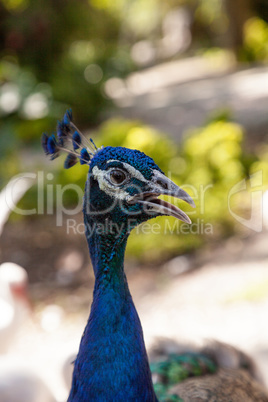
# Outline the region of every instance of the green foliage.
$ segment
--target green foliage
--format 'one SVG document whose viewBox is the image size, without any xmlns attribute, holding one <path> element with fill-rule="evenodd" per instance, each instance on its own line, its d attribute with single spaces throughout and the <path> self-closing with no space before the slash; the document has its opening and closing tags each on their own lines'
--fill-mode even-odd
<svg viewBox="0 0 268 402">
<path fill-rule="evenodd" d="M 208 236 L 213 236 L 214 240 L 233 233 L 236 229 L 235 222 L 228 209 L 228 196 L 232 187 L 257 169 L 265 169 L 267 165 L 267 154 L 253 156 L 249 159 L 242 149 L 243 131 L 240 126 L 229 121 L 226 113 L 223 113 L 203 127 L 194 130 L 186 136 L 183 144 L 179 147 L 164 135 L 149 127 L 134 121 L 112 120 L 102 125 L 98 133 L 97 142 L 104 145 L 121 146 L 139 149 L 151 156 L 166 174 L 192 196 L 196 204 L 195 210 L 186 204 L 179 201 L 180 207 L 188 213 L 193 223 L 190 226 L 171 217 L 157 218 L 140 226 L 131 234 L 127 249 L 129 254 L 148 261 L 160 261 L 168 257 L 200 247 Z M 240 199 L 235 196 L 231 198 L 231 205 L 235 207 Z M 242 207 L 247 208 L 245 200 Z"/>
<path fill-rule="evenodd" d="M 99 122 L 100 116 L 106 108 L 110 106 L 110 102 L 102 91 L 103 83 L 111 76 L 124 76 L 134 69 L 126 43 L 118 46 L 118 39 L 120 31 L 121 17 L 105 8 L 100 8 L 86 0 L 67 0 L 63 3 L 53 0 L 49 2 L 42 0 L 0 0 L 0 7 L 2 26 L 0 37 L 2 48 L 0 56 L 0 127 L 1 131 L 0 142 L 0 181 L 1 187 L 13 175 L 28 167 L 28 158 L 24 154 L 40 150 L 40 134 L 45 131 L 52 132 L 55 127 L 55 119 L 62 115 L 68 106 L 72 108 L 79 125 L 91 126 Z"/>
<path fill-rule="evenodd" d="M 0 128 L 1 132 L 0 141 L 0 182 L 5 183 L 14 175 L 26 168 L 28 160 L 26 153 L 32 151 L 36 147 L 40 148 L 40 132 L 48 130 L 55 124 L 55 120 L 52 121 L 52 113 L 61 113 L 64 111 L 63 107 L 59 107 L 54 101 L 52 95 L 51 87 L 47 84 L 38 83 L 34 75 L 27 69 L 21 69 L 13 59 L 3 58 L 0 62 Z"/>
<path fill-rule="evenodd" d="M 221 224 L 223 229 L 231 223 L 230 216 L 228 212 L 228 198 L 229 190 L 237 183 L 245 177 L 245 167 L 243 161 L 243 153 L 241 145 L 243 134 L 241 127 L 233 123 L 222 120 L 217 121 L 213 121 L 203 128 L 193 131 L 185 141 L 182 152 L 185 162 L 186 170 L 180 177 L 181 183 L 187 183 L 192 187 L 197 196 L 197 214 L 200 219 L 204 215 L 207 222 Z"/>
<path fill-rule="evenodd" d="M 268 24 L 263 20 L 257 17 L 255 17 L 248 20 L 245 25 L 244 30 L 244 58 L 249 61 L 268 61 Z"/>
<path fill-rule="evenodd" d="M 257 156 L 256 160 L 251 163 L 249 167 L 249 171 L 251 175 L 252 175 L 260 171 L 262 172 L 263 178 L 262 176 L 263 183 L 268 183 L 268 145 L 266 144 L 260 144 L 256 152 L 256 156 Z"/>
<path fill-rule="evenodd" d="M 121 146 L 133 149 L 133 148 L 138 149 L 153 157 L 156 163 L 160 165 L 164 170 L 168 170 L 170 161 L 177 155 L 177 148 L 172 141 L 166 136 L 151 127 L 147 126 L 135 121 L 126 121 L 119 119 L 112 119 L 102 125 L 98 133 L 98 137 L 97 141 L 106 146 Z"/>
<path fill-rule="evenodd" d="M 111 104 L 102 91 L 103 83 L 111 76 L 123 76 L 133 70 L 133 65 L 126 45 L 117 46 L 121 22 L 119 16 L 105 9 L 101 9 L 84 0 L 68 0 L 64 2 L 39 0 L 1 0 L 0 9 L 2 21 L 2 29 L 0 33 L 0 41 L 3 45 L 0 57 L 0 77 L 0 88 L 8 83 L 16 86 L 20 75 L 21 83 L 17 86 L 19 99 L 24 99 L 31 86 L 36 86 L 36 103 L 43 100 L 39 97 L 44 95 L 48 105 L 43 112 L 43 117 L 61 115 L 60 109 L 64 109 L 71 106 L 78 121 L 92 125 L 99 121 L 100 113 Z M 34 120 L 40 117 L 27 116 L 15 107 L 10 111 L 15 125 L 24 119 Z M 47 86 L 45 96 L 39 86 Z"/>
</svg>

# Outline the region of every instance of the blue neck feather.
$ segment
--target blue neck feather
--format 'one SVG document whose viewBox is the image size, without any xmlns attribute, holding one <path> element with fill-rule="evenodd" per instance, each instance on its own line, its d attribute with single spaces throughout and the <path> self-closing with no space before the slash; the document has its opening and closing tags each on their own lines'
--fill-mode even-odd
<svg viewBox="0 0 268 402">
<path fill-rule="evenodd" d="M 141 324 L 130 294 L 123 266 L 124 254 L 128 235 L 126 231 L 116 239 L 114 233 L 98 234 L 96 230 L 92 232 L 93 222 L 89 215 L 85 215 L 85 224 L 88 243 L 95 275 L 95 286 L 90 316 L 81 341 L 80 348 L 75 364 L 72 387 L 68 401 L 73 402 L 103 401 L 131 402 L 153 402 L 157 401 L 153 388 L 149 366 L 143 336 Z"/>
</svg>

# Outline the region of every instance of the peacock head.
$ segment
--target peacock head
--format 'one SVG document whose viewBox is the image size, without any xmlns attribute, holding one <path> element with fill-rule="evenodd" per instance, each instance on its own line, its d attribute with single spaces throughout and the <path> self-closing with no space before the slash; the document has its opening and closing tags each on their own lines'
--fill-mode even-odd
<svg viewBox="0 0 268 402">
<path fill-rule="evenodd" d="M 178 207 L 157 197 L 166 195 L 184 200 L 193 207 L 195 206 L 192 198 L 165 175 L 152 159 L 140 151 L 121 147 L 107 147 L 97 148 L 92 140 L 87 142 L 73 122 L 71 112 L 67 111 L 62 121 L 58 123 L 57 137 L 53 135 L 49 137 L 44 133 L 43 138 L 43 147 L 46 153 L 53 159 L 59 155 L 62 150 L 68 153 L 64 166 L 68 168 L 78 162 L 89 165 L 89 171 L 86 183 L 84 202 L 84 211 L 85 219 L 104 224 L 108 222 L 123 225 L 129 230 L 148 219 L 162 215 L 173 216 L 187 223 L 191 223 L 189 217 Z"/>
</svg>

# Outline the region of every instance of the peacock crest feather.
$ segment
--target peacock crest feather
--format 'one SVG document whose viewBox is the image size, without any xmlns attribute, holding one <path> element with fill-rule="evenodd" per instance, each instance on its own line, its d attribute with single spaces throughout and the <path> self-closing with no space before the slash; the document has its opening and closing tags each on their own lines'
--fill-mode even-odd
<svg viewBox="0 0 268 402">
<path fill-rule="evenodd" d="M 66 111 L 66 112 L 62 120 L 57 123 L 57 135 L 53 134 L 49 136 L 45 133 L 43 133 L 42 140 L 42 144 L 45 154 L 50 156 L 51 160 L 57 158 L 61 152 L 65 152 L 68 154 L 65 160 L 64 167 L 67 169 L 73 166 L 79 161 L 81 165 L 86 164 L 90 165 L 90 162 L 93 157 L 101 148 L 97 148 L 97 147 L 92 139 L 88 141 L 73 122 L 73 118 L 71 109 Z"/>
</svg>

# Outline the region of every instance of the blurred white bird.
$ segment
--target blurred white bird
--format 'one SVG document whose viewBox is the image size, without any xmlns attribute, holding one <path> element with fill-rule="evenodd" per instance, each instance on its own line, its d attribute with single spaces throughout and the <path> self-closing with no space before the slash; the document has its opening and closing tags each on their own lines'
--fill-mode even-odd
<svg viewBox="0 0 268 402">
<path fill-rule="evenodd" d="M 0 353 L 6 353 L 11 346 L 20 326 L 32 308 L 28 296 L 28 276 L 26 270 L 15 263 L 7 262 L 0 265 Z M 39 376 L 19 361 L 14 360 L 11 356 L 0 356 L 0 402 L 57 402 L 49 388 Z M 33 181 L 22 175 L 13 178 L 8 184 L 0 193 L 0 237 L 10 214 L 20 199 L 29 188 L 33 185 Z"/>
<path fill-rule="evenodd" d="M 78 353 L 73 353 L 69 355 L 65 360 L 62 367 L 62 374 L 65 386 L 69 393 L 71 387 L 73 372 L 74 364 L 73 364 L 76 358 L 77 354 Z"/>
<path fill-rule="evenodd" d="M 49 388 L 41 378 L 31 370 L 23 365 L 19 362 L 9 357 L 1 357 L 0 358 L 0 402 L 56 402 L 56 400 Z"/>
<path fill-rule="evenodd" d="M 29 314 L 30 306 L 27 289 L 28 281 L 28 276 L 25 269 L 14 263 L 8 262 L 0 265 L 0 340 L 0 353 L 6 353 L 8 350 L 21 324 L 28 314 Z"/>
<path fill-rule="evenodd" d="M 14 209 L 19 201 L 34 183 L 33 179 L 28 177 L 24 174 L 19 174 L 21 175 L 14 176 L 2 190 L 0 193 L 0 235 L 1 235 L 5 224 L 7 221 L 11 213 Z"/>
</svg>

